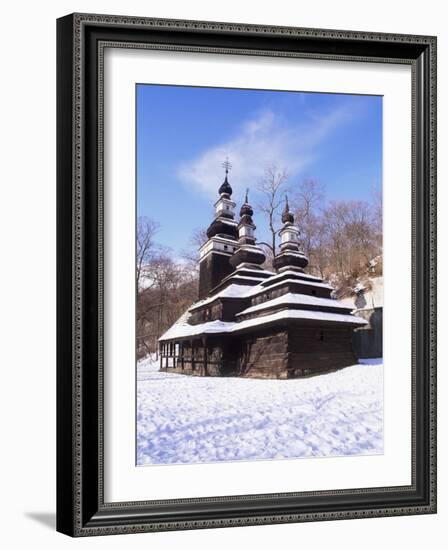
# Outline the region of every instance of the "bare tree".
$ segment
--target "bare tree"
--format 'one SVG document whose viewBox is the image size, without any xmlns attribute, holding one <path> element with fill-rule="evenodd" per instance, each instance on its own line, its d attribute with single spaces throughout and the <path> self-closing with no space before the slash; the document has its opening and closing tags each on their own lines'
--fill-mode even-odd
<svg viewBox="0 0 448 550">
<path fill-rule="evenodd" d="M 158 350 L 158 338 L 180 315 L 194 300 L 197 295 L 197 272 L 180 260 L 173 259 L 171 252 L 154 241 L 159 225 L 147 217 L 140 217 L 137 223 L 136 256 L 137 301 L 136 322 L 137 352 L 139 358 Z"/>
<path fill-rule="evenodd" d="M 163 251 L 151 259 L 150 263 L 145 267 L 151 279 L 151 285 L 141 289 L 137 297 L 137 347 L 139 358 L 151 352 L 157 352 L 158 346 L 158 339 L 197 298 L 197 272 L 192 270 L 182 262 L 177 261 L 171 257 L 169 251 Z"/>
<path fill-rule="evenodd" d="M 328 272 L 328 267 L 330 263 L 327 245 L 328 243 L 328 238 L 327 229 L 321 213 L 319 213 L 316 217 L 315 223 L 313 225 L 313 233 L 309 248 L 306 252 L 309 259 L 309 269 L 311 273 L 325 279 Z"/>
<path fill-rule="evenodd" d="M 382 189 L 381 185 L 375 185 L 372 191 L 372 197 L 373 213 L 376 235 L 379 247 L 382 249 L 383 220 L 383 202 Z"/>
<path fill-rule="evenodd" d="M 342 280 L 355 279 L 366 267 L 371 259 L 381 254 L 381 239 L 378 235 L 375 226 L 375 221 L 370 203 L 362 201 L 332 201 L 322 213 L 321 223 L 324 236 L 323 243 L 327 251 L 327 272 L 332 274 Z"/>
<path fill-rule="evenodd" d="M 188 248 L 182 251 L 182 258 L 186 261 L 188 266 L 193 270 L 199 270 L 199 250 L 203 244 L 207 241 L 208 238 L 206 233 L 206 229 L 197 228 L 193 232 L 190 238 L 189 244 Z"/>
<path fill-rule="evenodd" d="M 295 219 L 300 229 L 301 241 L 304 252 L 309 256 L 316 247 L 318 238 L 321 232 L 319 216 L 322 206 L 324 198 L 324 190 L 322 185 L 315 179 L 303 179 L 293 191 L 291 203 L 295 212 Z"/>
<path fill-rule="evenodd" d="M 139 290 L 142 284 L 142 279 L 144 275 L 144 269 L 146 265 L 150 263 L 157 251 L 157 248 L 154 241 L 154 237 L 160 226 L 158 223 L 146 217 L 139 217 L 137 223 L 136 252 L 136 273 L 137 287 Z"/>
<path fill-rule="evenodd" d="M 258 206 L 261 211 L 266 215 L 271 235 L 271 243 L 262 243 L 269 247 L 274 258 L 276 254 L 276 238 L 279 227 L 278 228 L 279 208 L 282 203 L 288 176 L 286 169 L 278 170 L 275 165 L 270 165 L 265 169 L 263 178 L 259 182 L 257 187 L 264 198 Z"/>
<path fill-rule="evenodd" d="M 314 211 L 322 201 L 324 198 L 324 187 L 318 180 L 311 178 L 306 178 L 300 182 L 295 190 L 294 196 L 303 215 L 308 215 Z"/>
<path fill-rule="evenodd" d="M 262 241 L 260 243 L 260 241 L 256 243 L 262 248 L 262 249 L 265 255 L 265 260 L 263 264 L 262 265 L 263 269 L 270 270 L 268 271 L 273 271 L 274 269 L 273 264 L 274 256 L 272 250 L 272 245 Z"/>
</svg>

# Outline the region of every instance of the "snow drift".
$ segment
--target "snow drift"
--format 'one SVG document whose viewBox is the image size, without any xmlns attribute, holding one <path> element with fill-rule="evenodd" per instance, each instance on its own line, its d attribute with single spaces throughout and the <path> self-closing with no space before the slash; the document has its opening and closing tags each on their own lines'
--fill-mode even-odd
<svg viewBox="0 0 448 550">
<path fill-rule="evenodd" d="M 268 459 L 287 459 L 305 457 L 318 457 L 378 454 L 383 453 L 383 366 L 381 361 L 370 360 L 370 364 L 360 364 L 332 373 L 305 379 L 279 380 L 260 380 L 237 378 L 196 377 L 158 371 L 158 364 L 149 360 L 139 362 L 137 372 L 137 465 L 187 463 Z"/>
</svg>

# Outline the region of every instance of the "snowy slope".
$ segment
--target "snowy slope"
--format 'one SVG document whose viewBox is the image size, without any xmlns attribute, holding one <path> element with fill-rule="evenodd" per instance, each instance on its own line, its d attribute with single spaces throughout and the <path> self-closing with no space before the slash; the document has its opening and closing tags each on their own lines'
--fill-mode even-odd
<svg viewBox="0 0 448 550">
<path fill-rule="evenodd" d="M 187 463 L 225 461 L 372 454 L 383 453 L 383 365 L 373 359 L 373 364 L 352 366 L 334 373 L 305 379 L 285 380 L 259 380 L 236 378 L 195 377 L 171 373 L 158 372 L 158 366 L 147 359 L 138 365 L 137 402 L 137 461 L 138 465 L 151 464 Z"/>
<path fill-rule="evenodd" d="M 383 296 L 383 276 L 370 278 L 363 283 L 359 283 L 356 289 L 358 292 L 363 290 L 367 282 L 369 289 L 364 291 L 363 293 L 366 305 L 361 308 L 357 308 L 356 303 L 357 294 L 355 293 L 349 296 L 339 299 L 339 302 L 343 304 L 351 307 L 354 309 L 370 309 L 376 307 L 382 307 L 384 299 Z"/>
</svg>

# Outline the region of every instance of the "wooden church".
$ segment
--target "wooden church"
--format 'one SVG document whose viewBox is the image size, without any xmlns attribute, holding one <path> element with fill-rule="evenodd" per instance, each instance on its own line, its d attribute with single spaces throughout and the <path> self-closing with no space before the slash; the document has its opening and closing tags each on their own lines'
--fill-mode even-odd
<svg viewBox="0 0 448 550">
<path fill-rule="evenodd" d="M 207 231 L 208 239 L 200 249 L 199 301 L 193 304 L 159 340 L 160 370 L 200 376 L 232 376 L 287 379 L 327 372 L 355 364 L 356 360 L 352 348 L 352 330 L 366 324 L 365 320 L 351 313 L 351 307 L 331 298 L 332 287 L 320 279 L 304 272 L 309 262 L 299 246 L 299 232 L 286 200 L 282 221 L 280 253 L 275 257 L 273 264 L 276 273 L 262 268 L 265 258 L 263 250 L 256 243 L 252 209 L 247 196 L 240 210 L 240 218 L 236 222 L 234 210 L 236 205 L 231 199 L 232 189 L 228 180 L 228 165 L 225 179 L 219 190 L 219 197 L 215 204 L 215 217 Z"/>
</svg>

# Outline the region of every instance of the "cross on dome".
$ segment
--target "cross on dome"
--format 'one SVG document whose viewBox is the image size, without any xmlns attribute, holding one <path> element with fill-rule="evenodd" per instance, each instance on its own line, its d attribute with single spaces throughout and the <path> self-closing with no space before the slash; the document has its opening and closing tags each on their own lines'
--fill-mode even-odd
<svg viewBox="0 0 448 550">
<path fill-rule="evenodd" d="M 228 156 L 227 156 L 225 161 L 222 164 L 222 166 L 225 170 L 226 177 L 227 179 L 228 172 L 231 170 L 232 166 L 229 160 Z"/>
<path fill-rule="evenodd" d="M 232 167 L 228 157 L 226 157 L 226 159 L 222 164 L 222 166 L 225 170 L 225 179 L 223 183 L 220 187 L 218 191 L 220 195 L 224 194 L 229 197 L 232 195 L 232 189 L 228 181 L 228 174 Z"/>
</svg>

